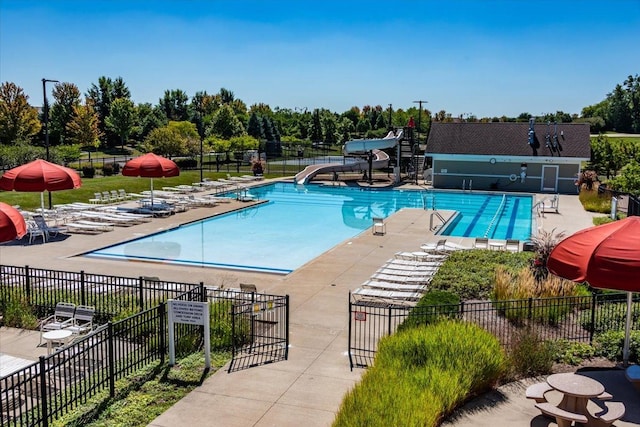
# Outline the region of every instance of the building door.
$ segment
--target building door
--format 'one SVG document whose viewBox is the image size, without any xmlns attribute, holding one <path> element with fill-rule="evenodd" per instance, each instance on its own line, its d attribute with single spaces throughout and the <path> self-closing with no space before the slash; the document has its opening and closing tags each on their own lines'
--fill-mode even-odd
<svg viewBox="0 0 640 427">
<path fill-rule="evenodd" d="M 558 180 L 558 173 L 559 167 L 555 165 L 543 165 L 542 170 L 542 176 L 541 191 L 546 192 L 557 192 Z"/>
</svg>

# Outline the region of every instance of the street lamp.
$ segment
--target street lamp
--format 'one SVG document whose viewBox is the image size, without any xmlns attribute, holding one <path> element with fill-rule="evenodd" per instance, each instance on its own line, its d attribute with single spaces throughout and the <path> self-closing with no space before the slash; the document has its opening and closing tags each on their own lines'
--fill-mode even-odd
<svg viewBox="0 0 640 427">
<path fill-rule="evenodd" d="M 60 83 L 58 80 L 54 80 L 42 78 L 44 111 L 45 138 L 46 156 L 46 161 L 50 161 L 49 144 L 48 119 L 48 104 L 46 90 L 46 82 Z M 52 199 L 51 192 L 48 192 L 49 204 L 49 209 L 53 208 L 52 207 Z"/>
<path fill-rule="evenodd" d="M 423 103 L 427 103 L 428 101 L 419 100 L 417 101 L 413 101 L 414 103 L 418 103 L 419 105 L 418 123 L 417 126 L 417 142 L 419 148 L 420 133 L 421 119 L 422 105 Z M 415 182 L 416 186 L 418 183 L 418 178 L 417 161 L 417 157 L 414 157 L 414 164 Z M 414 145 L 414 148 L 413 153 L 417 152 Z"/>
</svg>

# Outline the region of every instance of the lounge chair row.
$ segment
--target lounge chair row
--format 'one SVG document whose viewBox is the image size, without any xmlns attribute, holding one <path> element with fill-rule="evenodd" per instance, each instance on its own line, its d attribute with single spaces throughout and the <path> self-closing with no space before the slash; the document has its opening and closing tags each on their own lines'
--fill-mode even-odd
<svg viewBox="0 0 640 427">
<path fill-rule="evenodd" d="M 397 305 L 415 305 L 426 291 L 430 281 L 444 261 L 448 255 L 437 253 L 426 253 L 419 259 L 410 252 L 400 252 L 393 258 L 389 260 L 382 266 L 366 281 L 351 294 L 358 300 Z M 412 254 L 407 258 L 406 254 Z"/>
<path fill-rule="evenodd" d="M 115 190 L 98 192 L 94 193 L 94 197 L 88 200 L 92 204 L 102 204 L 119 203 L 125 201 L 130 200 L 136 197 L 135 193 L 128 193 L 123 189 L 118 189 L 120 190 Z"/>
</svg>

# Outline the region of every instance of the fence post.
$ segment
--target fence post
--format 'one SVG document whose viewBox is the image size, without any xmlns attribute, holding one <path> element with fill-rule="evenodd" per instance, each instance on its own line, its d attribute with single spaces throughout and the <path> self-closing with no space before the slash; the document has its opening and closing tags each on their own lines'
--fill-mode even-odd
<svg viewBox="0 0 640 427">
<path fill-rule="evenodd" d="M 29 266 L 25 264 L 25 290 L 27 302 L 28 305 L 32 305 L 31 298 L 31 292 Z"/>
<path fill-rule="evenodd" d="M 108 361 L 109 365 L 108 369 L 109 373 L 109 389 L 110 397 L 115 397 L 115 367 L 114 344 L 113 327 L 113 323 L 109 320 L 107 329 L 108 331 Z"/>
<path fill-rule="evenodd" d="M 165 337 L 166 325 L 166 302 L 160 302 L 158 306 L 159 313 L 159 329 L 158 334 L 159 332 L 160 352 L 160 359 L 162 365 L 165 361 L 165 353 L 167 349 Z"/>
<path fill-rule="evenodd" d="M 140 311 L 144 311 L 144 296 L 143 283 L 143 279 L 141 275 L 139 278 L 139 305 Z"/>
<path fill-rule="evenodd" d="M 597 296 L 596 294 L 592 294 L 591 315 L 590 325 L 589 336 L 589 342 L 591 346 L 593 343 L 593 339 L 595 331 L 595 315 L 597 304 Z"/>
<path fill-rule="evenodd" d="M 392 327 L 392 323 L 391 319 L 392 313 L 392 309 L 393 308 L 389 307 L 388 312 L 388 326 L 387 324 L 388 330 L 388 335 L 390 336 L 392 333 L 391 329 Z"/>
<path fill-rule="evenodd" d="M 48 425 L 48 418 L 47 385 L 45 382 L 47 378 L 45 370 L 46 369 L 45 356 L 39 356 L 39 366 L 40 388 L 40 393 L 41 397 L 40 404 L 42 419 L 42 426 L 47 427 Z"/>
<path fill-rule="evenodd" d="M 348 353 L 350 364 L 350 370 L 353 371 L 354 364 L 353 363 L 351 348 L 352 338 L 352 331 L 353 325 L 352 327 L 353 317 L 353 308 L 351 299 L 351 295 L 349 292 L 348 301 L 348 316 L 349 320 L 348 325 Z"/>
<path fill-rule="evenodd" d="M 459 314 L 461 320 L 464 316 L 465 308 L 465 302 L 463 301 L 461 301 L 459 305 Z"/>
<path fill-rule="evenodd" d="M 86 302 L 86 293 L 85 284 L 86 286 L 85 279 L 85 274 L 84 270 L 81 270 L 80 273 L 81 284 L 80 288 L 81 292 L 81 304 L 83 305 L 87 305 Z"/>
<path fill-rule="evenodd" d="M 530 321 L 532 318 L 532 307 L 533 299 L 531 296 L 528 300 L 528 314 L 527 319 Z"/>
<path fill-rule="evenodd" d="M 204 282 L 200 282 L 199 285 L 199 289 L 201 297 L 201 302 L 207 302 L 208 300 L 208 298 L 204 284 Z"/>
</svg>

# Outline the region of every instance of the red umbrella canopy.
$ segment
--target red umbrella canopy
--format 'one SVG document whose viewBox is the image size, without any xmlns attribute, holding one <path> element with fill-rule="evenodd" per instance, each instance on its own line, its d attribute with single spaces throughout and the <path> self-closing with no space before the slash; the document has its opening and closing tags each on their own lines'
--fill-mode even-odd
<svg viewBox="0 0 640 427">
<path fill-rule="evenodd" d="M 27 229 L 25 220 L 21 213 L 13 207 L 3 202 L 0 202 L 0 242 L 4 242 L 23 237 L 26 233 Z"/>
<path fill-rule="evenodd" d="M 547 262 L 547 266 L 550 272 L 561 277 L 577 282 L 587 281 L 594 287 L 635 292 L 640 291 L 640 217 L 628 217 L 625 219 L 583 230 L 570 236 L 556 245 L 550 254 Z"/>
<path fill-rule="evenodd" d="M 122 170 L 122 175 L 127 176 L 135 176 L 152 178 L 169 177 L 178 176 L 180 172 L 176 163 L 169 159 L 152 153 L 148 153 L 131 160 L 126 163 Z"/>
<path fill-rule="evenodd" d="M 12 169 L 4 173 L 0 179 L 0 189 L 8 191 L 13 190 L 27 192 L 36 192 L 65 190 L 77 188 L 81 187 L 81 179 L 79 175 L 75 170 L 53 163 L 40 159 L 31 162 Z"/>
</svg>

